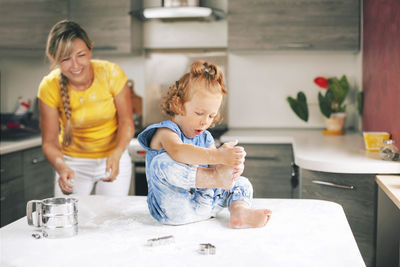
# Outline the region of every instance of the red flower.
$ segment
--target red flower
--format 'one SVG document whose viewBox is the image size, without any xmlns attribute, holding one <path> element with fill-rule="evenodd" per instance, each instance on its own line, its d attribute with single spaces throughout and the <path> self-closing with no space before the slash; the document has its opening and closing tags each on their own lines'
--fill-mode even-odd
<svg viewBox="0 0 400 267">
<path fill-rule="evenodd" d="M 326 89 L 328 88 L 328 79 L 327 79 L 323 77 L 318 77 L 314 79 L 314 83 L 320 87 Z"/>
</svg>

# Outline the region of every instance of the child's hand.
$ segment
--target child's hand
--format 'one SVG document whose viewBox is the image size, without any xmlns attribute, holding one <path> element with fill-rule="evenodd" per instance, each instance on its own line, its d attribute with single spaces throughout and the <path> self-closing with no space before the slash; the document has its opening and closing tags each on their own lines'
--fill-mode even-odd
<svg viewBox="0 0 400 267">
<path fill-rule="evenodd" d="M 221 146 L 218 150 L 220 153 L 221 160 L 222 164 L 228 165 L 231 166 L 237 166 L 241 164 L 243 164 L 246 154 L 246 153 L 243 147 L 237 146 L 236 145 L 238 141 L 237 140 L 235 141 L 226 143 Z"/>
</svg>

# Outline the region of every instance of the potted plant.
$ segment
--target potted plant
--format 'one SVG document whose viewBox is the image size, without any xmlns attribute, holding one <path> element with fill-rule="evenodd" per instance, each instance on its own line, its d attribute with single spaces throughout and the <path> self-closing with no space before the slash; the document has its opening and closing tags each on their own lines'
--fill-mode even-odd
<svg viewBox="0 0 400 267">
<path fill-rule="evenodd" d="M 331 134 L 343 134 L 343 129 L 344 123 L 346 116 L 346 106 L 344 105 L 344 101 L 348 94 L 350 87 L 346 75 L 343 75 L 340 80 L 335 77 L 330 78 L 318 77 L 314 79 L 314 83 L 318 85 L 322 89 L 326 90 L 325 93 L 318 92 L 318 97 L 319 107 L 321 112 L 324 116 L 326 128 L 326 133 Z"/>
<path fill-rule="evenodd" d="M 319 108 L 325 119 L 326 130 L 324 130 L 324 134 L 342 134 L 343 132 L 344 121 L 346 116 L 346 107 L 344 103 L 350 88 L 346 75 L 343 75 L 340 80 L 335 77 L 328 78 L 318 77 L 314 79 L 314 83 L 326 91 L 324 93 L 319 91 L 318 96 Z M 297 95 L 297 98 L 287 97 L 287 101 L 292 109 L 299 118 L 306 122 L 308 121 L 308 108 L 306 96 L 301 90 Z"/>
</svg>

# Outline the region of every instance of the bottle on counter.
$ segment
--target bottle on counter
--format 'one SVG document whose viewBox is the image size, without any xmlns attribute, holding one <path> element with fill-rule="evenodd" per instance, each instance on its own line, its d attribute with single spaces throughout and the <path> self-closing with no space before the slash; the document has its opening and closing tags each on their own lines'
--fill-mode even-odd
<svg viewBox="0 0 400 267">
<path fill-rule="evenodd" d="M 380 157 L 384 160 L 390 160 L 395 161 L 399 160 L 399 149 L 396 147 L 395 142 L 394 140 L 389 139 L 387 140 L 383 140 L 383 144 L 379 152 Z"/>
<path fill-rule="evenodd" d="M 21 96 L 19 97 L 18 98 L 18 104 L 15 112 L 14 113 L 15 115 L 19 115 L 20 116 L 26 114 L 29 110 L 31 103 L 31 99 L 26 99 Z"/>
</svg>

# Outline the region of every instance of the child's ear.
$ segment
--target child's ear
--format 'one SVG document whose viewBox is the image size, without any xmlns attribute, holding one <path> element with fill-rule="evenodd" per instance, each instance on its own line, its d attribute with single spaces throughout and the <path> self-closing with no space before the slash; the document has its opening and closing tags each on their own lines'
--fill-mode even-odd
<svg viewBox="0 0 400 267">
<path fill-rule="evenodd" d="M 173 108 L 173 112 L 177 115 L 185 115 L 185 109 L 183 104 L 181 100 L 181 99 L 178 98 L 174 104 L 172 108 Z"/>
</svg>

